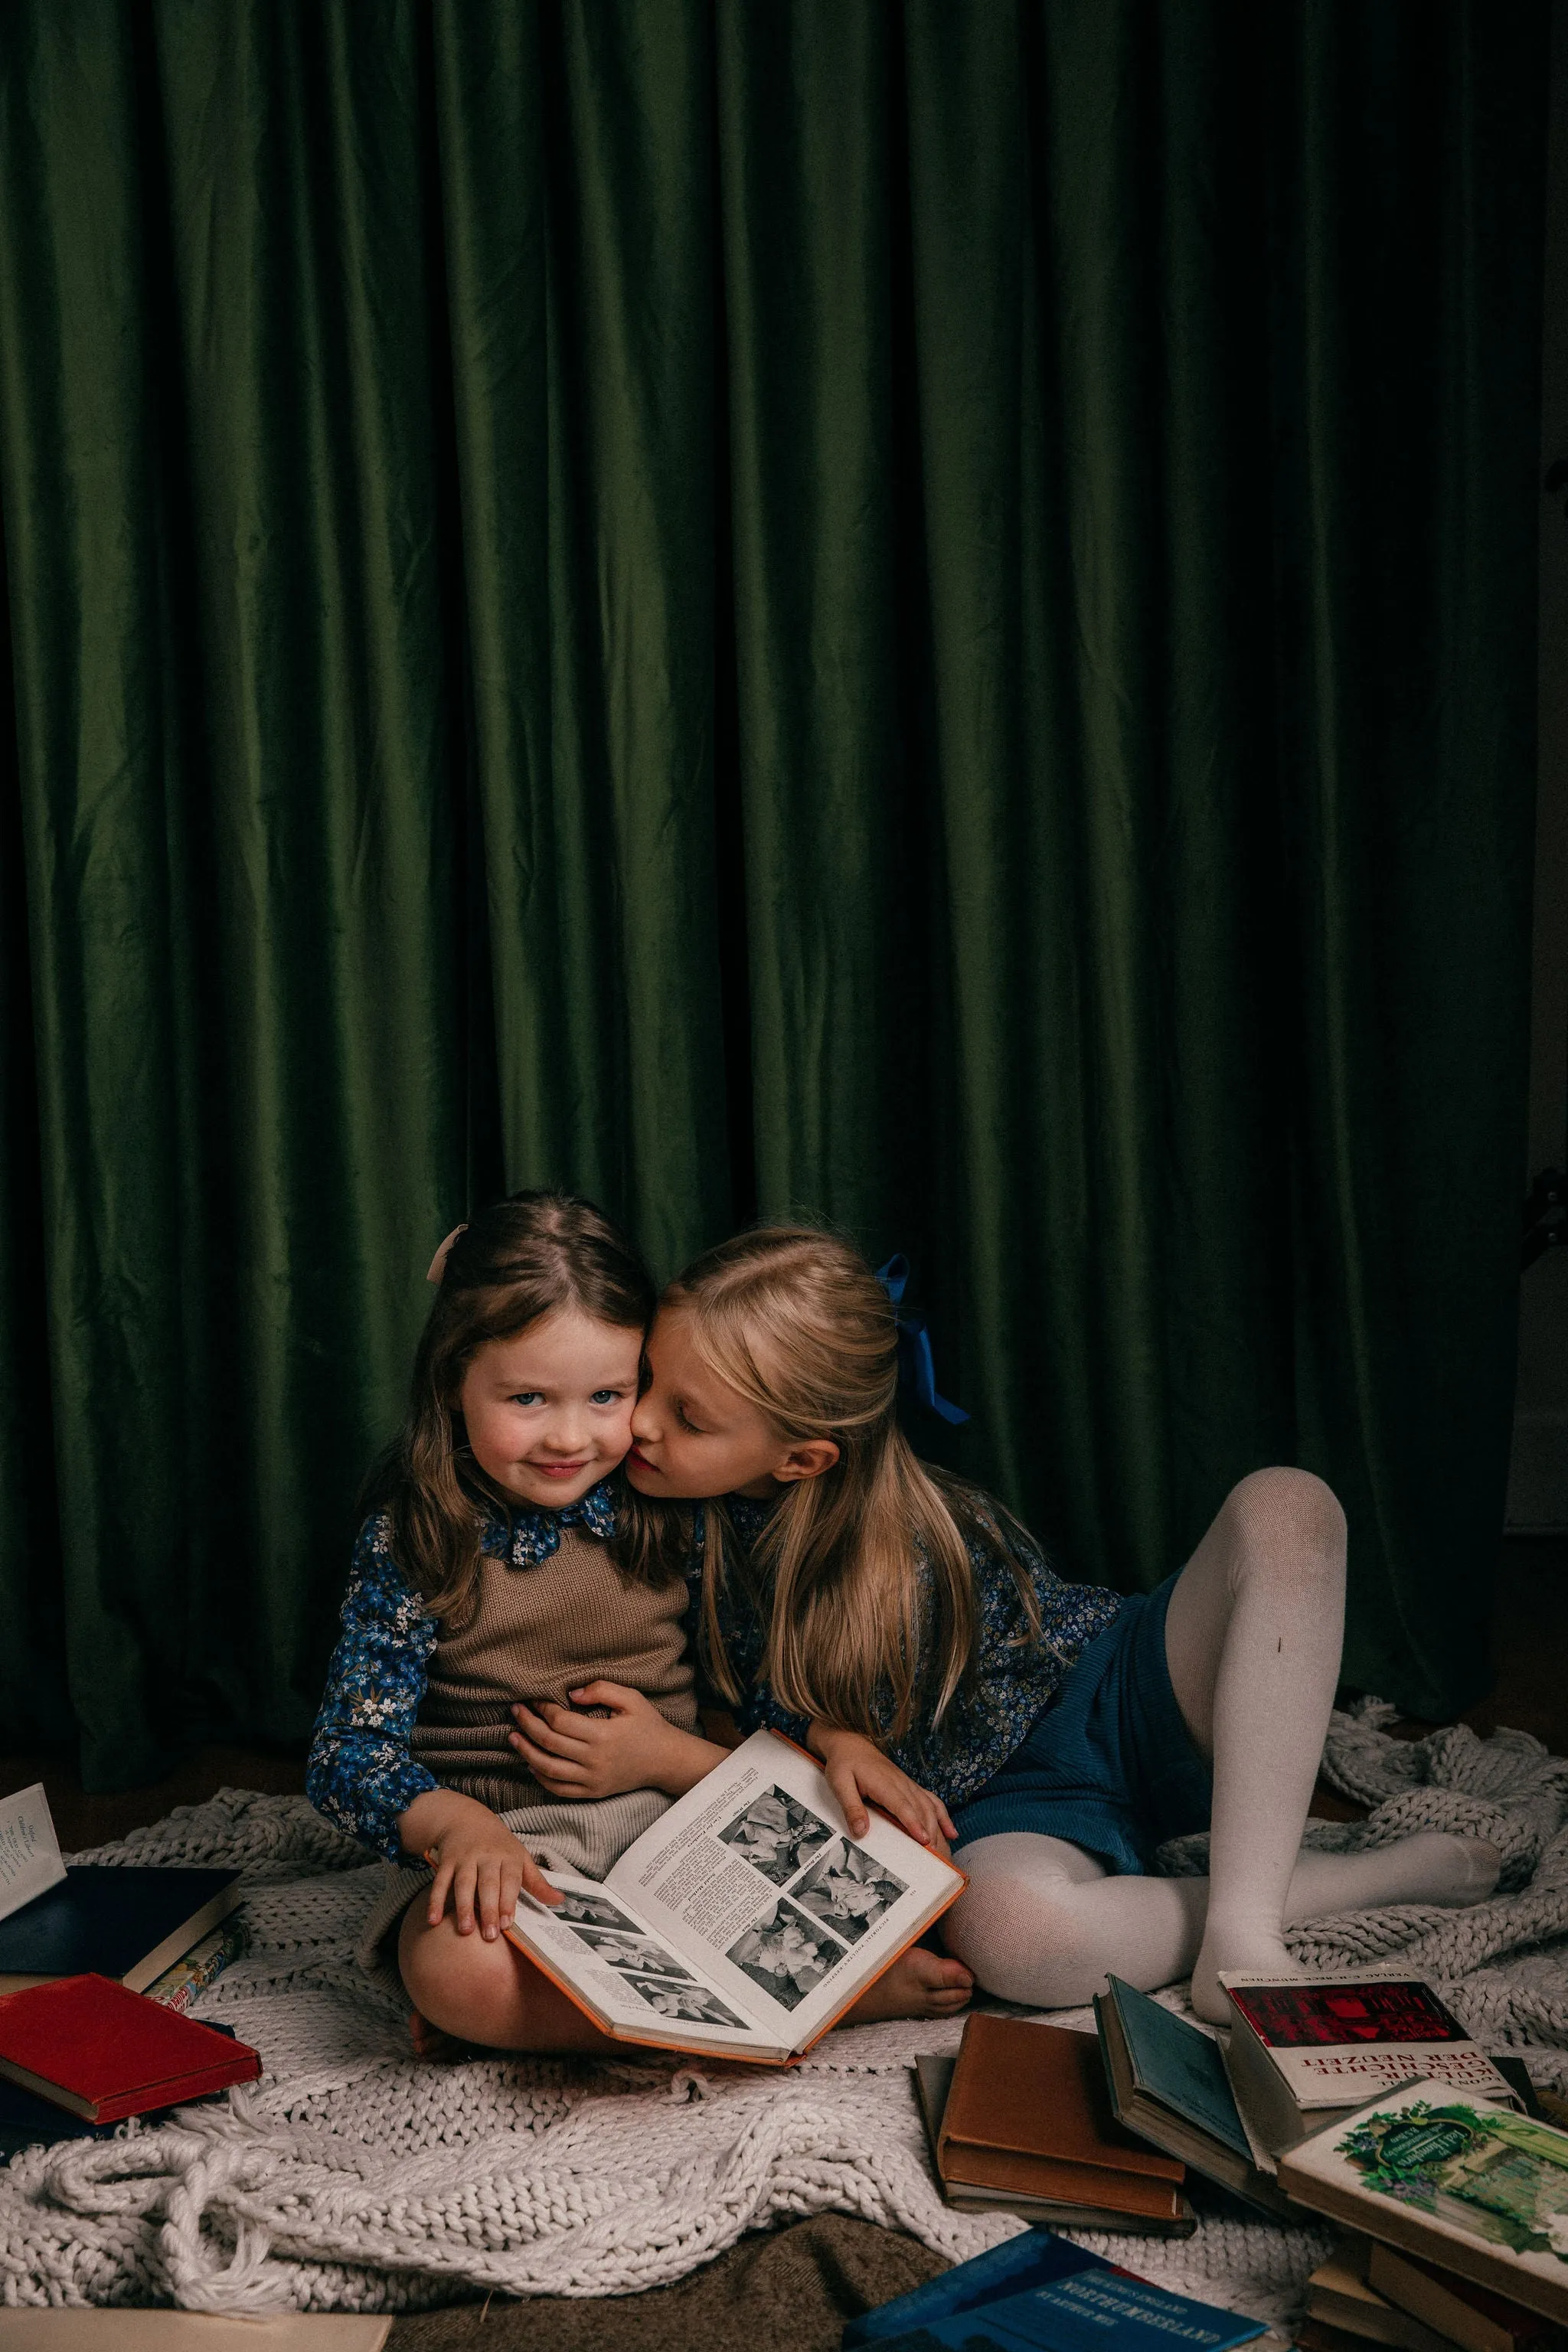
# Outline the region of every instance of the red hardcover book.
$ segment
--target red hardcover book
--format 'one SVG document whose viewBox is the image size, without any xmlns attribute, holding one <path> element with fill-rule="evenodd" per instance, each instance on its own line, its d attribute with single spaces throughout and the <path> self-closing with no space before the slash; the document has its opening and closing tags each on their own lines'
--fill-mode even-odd
<svg viewBox="0 0 1568 2352">
<path fill-rule="evenodd" d="M 0 1998 L 0 2074 L 94 2123 L 107 2123 L 193 2099 L 259 2077 L 262 2063 L 256 2050 L 104 1977 L 89 1974 L 60 1979 Z"/>
</svg>

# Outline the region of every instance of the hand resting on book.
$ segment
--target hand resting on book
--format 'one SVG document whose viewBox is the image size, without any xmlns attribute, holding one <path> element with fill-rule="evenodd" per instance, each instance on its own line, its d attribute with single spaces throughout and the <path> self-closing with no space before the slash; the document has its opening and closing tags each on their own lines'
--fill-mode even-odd
<svg viewBox="0 0 1568 2352">
<path fill-rule="evenodd" d="M 443 1787 L 422 1792 L 398 1819 L 405 1850 L 429 1862 L 435 1873 L 426 1906 L 427 1924 L 437 1926 L 450 1903 L 458 1934 L 468 1936 L 478 1927 L 486 1941 L 495 1941 L 515 1911 L 520 1890 L 552 1906 L 560 1899 L 533 1858 L 494 1811 L 479 1801 Z"/>
<path fill-rule="evenodd" d="M 853 1835 L 864 1835 L 868 1825 L 868 1802 L 879 1805 L 911 1837 L 946 1857 L 955 1832 L 946 1809 L 936 1796 L 912 1780 L 865 1736 L 814 1720 L 806 1744 L 822 1761 L 826 1776 Z"/>
</svg>

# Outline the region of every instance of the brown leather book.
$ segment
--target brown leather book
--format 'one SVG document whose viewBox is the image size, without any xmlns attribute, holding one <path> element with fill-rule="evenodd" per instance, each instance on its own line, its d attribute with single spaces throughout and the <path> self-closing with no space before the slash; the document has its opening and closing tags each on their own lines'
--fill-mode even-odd
<svg viewBox="0 0 1568 2352">
<path fill-rule="evenodd" d="M 938 2169 L 951 2185 L 1006 2194 L 1019 2193 L 1153 2218 L 1175 2218 L 1183 2210 L 1184 2164 L 1149 2147 L 1115 2124 L 1096 2035 L 982 2012 L 968 2019 L 938 2139 Z"/>
</svg>

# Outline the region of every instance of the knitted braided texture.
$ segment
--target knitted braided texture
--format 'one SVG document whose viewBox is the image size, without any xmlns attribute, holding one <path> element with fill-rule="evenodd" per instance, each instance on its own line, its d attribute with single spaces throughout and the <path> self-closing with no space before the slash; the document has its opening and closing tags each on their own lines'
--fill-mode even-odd
<svg viewBox="0 0 1568 2352">
<path fill-rule="evenodd" d="M 952 2259 L 965 2259 L 1017 2231 L 1011 2218 L 954 2213 L 933 2189 L 907 2069 L 916 2053 L 953 2049 L 962 2022 L 838 2029 L 799 2068 L 780 2073 L 629 2053 L 625 2063 L 492 2058 L 440 2067 L 411 2057 L 404 2008 L 353 1964 L 353 1946 L 388 1871 L 329 1828 L 303 1801 L 228 1790 L 89 1857 L 103 1862 L 229 1863 L 245 1869 L 249 1948 L 195 2004 L 262 2051 L 264 2078 L 157 2126 L 23 2153 L 0 2176 L 0 2282 L 6 2305 L 163 2304 L 221 2313 L 310 2309 L 410 2310 L 479 2292 L 616 2294 L 673 2281 L 754 2228 L 816 2211 L 839 2210 L 911 2232 Z M 1469 1913 L 1413 1906 L 1319 1921 L 1293 1948 L 1313 1966 L 1397 1958 L 1434 1978 L 1480 2039 L 1528 2048 L 1540 2080 L 1568 2084 L 1568 1769 L 1518 1733 L 1483 1742 L 1460 1730 L 1405 1746 L 1367 1710 L 1331 1725 L 1326 1767 L 1335 1781 L 1374 1809 L 1364 1825 L 1312 1824 L 1316 1843 L 1380 1843 L 1419 1827 L 1471 1828 L 1504 1848 L 1509 1892 Z M 1327 2243 L 1321 2231 L 1247 2221 L 1196 2182 L 1199 2230 L 1190 2241 L 1084 2239 L 1170 2287 L 1279 2321 Z M 1174 1870 L 1203 1867 L 1199 1840 L 1167 1854 Z"/>
</svg>

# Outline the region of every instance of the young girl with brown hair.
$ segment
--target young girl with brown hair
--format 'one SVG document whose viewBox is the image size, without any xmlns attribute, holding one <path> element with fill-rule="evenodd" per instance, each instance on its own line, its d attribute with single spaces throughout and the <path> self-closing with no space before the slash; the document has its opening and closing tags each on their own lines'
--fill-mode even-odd
<svg viewBox="0 0 1568 2352">
<path fill-rule="evenodd" d="M 704 1561 L 703 1635 L 710 1673 L 738 1705 L 743 1728 L 771 1722 L 819 1754 L 854 1829 L 873 1799 L 926 1834 L 950 1839 L 971 1883 L 945 1924 L 950 1959 L 910 1954 L 903 2005 L 933 2012 L 963 2005 L 972 1976 L 991 1991 L 1037 2006 L 1079 2005 L 1102 1988 L 1108 1969 L 1147 1990 L 1191 1974 L 1199 2014 L 1223 2017 L 1222 1969 L 1290 1969 L 1284 1927 L 1333 1910 L 1405 1900 L 1455 1904 L 1482 1899 L 1498 1875 L 1494 1849 L 1432 1832 L 1350 1857 L 1299 1853 L 1338 1675 L 1342 1624 L 1346 1524 L 1331 1489 L 1300 1469 L 1262 1468 L 1233 1488 L 1186 1566 L 1153 1593 L 1127 1597 L 1057 1578 L 1026 1531 L 991 1497 L 917 1461 L 894 1419 L 899 1335 L 892 1302 L 858 1255 L 826 1234 L 786 1227 L 744 1234 L 700 1258 L 665 1295 L 648 1347 L 653 1380 L 634 1412 L 627 1477 L 639 1494 L 683 1510 L 651 1510 L 632 1540 L 649 1573 L 696 1540 Z M 627 1736 L 616 1723 L 534 1724 L 523 1749 L 545 1786 L 582 1791 L 615 1776 Z M 1152 1850 L 1167 1837 L 1211 1829 L 1208 1878 L 1150 1876 Z"/>
<path fill-rule="evenodd" d="M 615 1528 L 654 1286 L 636 1253 L 591 1203 L 560 1194 L 529 1192 L 480 1212 L 437 1254 L 437 1291 L 416 1356 L 409 1417 L 373 1476 L 309 1767 L 308 1791 L 321 1811 L 374 1850 L 405 1865 L 377 1907 L 361 1948 L 367 1967 L 395 1927 L 400 1976 L 420 2018 L 458 2038 L 511 2049 L 613 2047 L 500 1933 L 521 1890 L 556 1903 L 534 1857 L 600 1876 L 669 1802 L 724 1756 L 700 1735 L 686 1626 L 689 1592 L 679 1561 L 624 1557 Z M 587 1707 L 617 1727 L 621 1779 L 605 1802 L 543 1787 L 529 1769 L 514 1727 L 572 1723 Z"/>
</svg>

